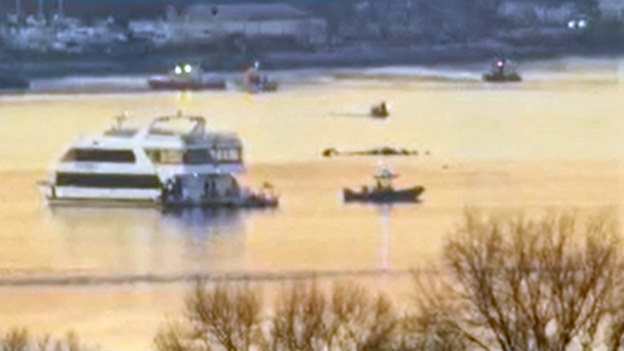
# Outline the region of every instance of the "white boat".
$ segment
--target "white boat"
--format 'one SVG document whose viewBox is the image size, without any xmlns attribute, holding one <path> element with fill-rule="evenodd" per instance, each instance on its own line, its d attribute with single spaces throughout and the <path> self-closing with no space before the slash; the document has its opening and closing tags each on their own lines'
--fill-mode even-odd
<svg viewBox="0 0 624 351">
<path fill-rule="evenodd" d="M 242 141 L 236 133 L 206 131 L 206 122 L 203 117 L 178 115 L 155 118 L 147 128 L 141 129 L 124 127 L 125 116 L 120 117 L 112 128 L 99 135 L 82 139 L 68 147 L 46 181 L 41 183 L 45 197 L 49 205 L 117 205 L 180 207 L 193 206 L 276 207 L 278 203 L 277 197 L 268 189 L 256 192 L 240 188 L 236 175 L 244 172 L 243 151 Z M 178 124 L 189 126 L 186 130 L 175 129 Z"/>
</svg>

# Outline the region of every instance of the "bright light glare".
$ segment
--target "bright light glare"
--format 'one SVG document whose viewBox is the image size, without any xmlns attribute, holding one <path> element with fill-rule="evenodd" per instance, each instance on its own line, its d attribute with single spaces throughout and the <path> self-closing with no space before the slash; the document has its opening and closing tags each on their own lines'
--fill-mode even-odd
<svg viewBox="0 0 624 351">
<path fill-rule="evenodd" d="M 582 20 L 580 22 L 579 20 L 578 26 L 581 28 L 585 28 L 587 24 L 586 21 Z"/>
<path fill-rule="evenodd" d="M 191 71 L 191 66 L 189 65 L 185 65 L 184 69 L 186 73 L 190 73 Z"/>
<path fill-rule="evenodd" d="M 574 28 L 576 24 L 575 21 L 569 21 L 568 23 L 568 27 L 570 28 Z"/>
<path fill-rule="evenodd" d="M 180 74 L 181 72 L 181 68 L 179 67 L 175 67 L 175 72 L 176 74 Z"/>
</svg>

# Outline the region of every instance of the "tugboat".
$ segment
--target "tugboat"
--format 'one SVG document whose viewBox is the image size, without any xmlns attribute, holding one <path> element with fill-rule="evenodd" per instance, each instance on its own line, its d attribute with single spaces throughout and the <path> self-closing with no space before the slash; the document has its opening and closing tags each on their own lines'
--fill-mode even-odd
<svg viewBox="0 0 624 351">
<path fill-rule="evenodd" d="M 186 116 L 180 113 L 173 116 L 156 117 L 146 128 L 129 128 L 123 125 L 125 115 L 117 119 L 118 123 L 101 134 L 79 140 L 68 147 L 47 179 L 40 183 L 49 206 L 124 206 L 165 208 L 170 209 L 192 207 L 273 208 L 278 206 L 279 201 L 271 186 L 267 184 L 257 191 L 241 187 L 236 176 L 244 171 L 242 140 L 237 134 L 206 129 L 206 119 L 200 116 Z M 181 130 L 175 127 L 180 125 L 189 127 Z"/>
<path fill-rule="evenodd" d="M 389 116 L 389 112 L 388 112 L 386 103 L 382 101 L 379 105 L 375 106 L 372 107 L 370 113 L 371 117 L 376 118 L 386 118 Z"/>
<path fill-rule="evenodd" d="M 419 196 L 425 191 L 424 187 L 419 186 L 403 189 L 393 189 L 391 181 L 399 175 L 390 171 L 387 167 L 383 167 L 378 174 L 375 175 L 376 185 L 372 187 L 363 186 L 360 191 L 348 189 L 348 188 L 343 189 L 343 198 L 345 202 L 361 202 L 384 203 L 411 203 L 418 202 Z"/>
<path fill-rule="evenodd" d="M 149 79 L 148 84 L 152 89 L 159 90 L 222 90 L 226 89 L 226 83 L 224 79 L 215 77 L 205 77 L 205 74 L 200 65 L 185 63 L 177 63 L 170 71 L 168 75 L 164 76 L 156 76 Z"/>
<path fill-rule="evenodd" d="M 259 63 L 255 62 L 254 66 L 251 67 L 245 71 L 243 78 L 243 86 L 244 90 L 252 93 L 265 92 L 273 92 L 277 91 L 278 85 L 276 81 L 271 79 L 266 75 L 259 73 Z"/>
<path fill-rule="evenodd" d="M 521 77 L 515 70 L 511 62 L 505 58 L 496 58 L 492 63 L 490 71 L 484 74 L 483 75 L 483 80 L 487 82 L 518 82 L 523 81 Z"/>
</svg>

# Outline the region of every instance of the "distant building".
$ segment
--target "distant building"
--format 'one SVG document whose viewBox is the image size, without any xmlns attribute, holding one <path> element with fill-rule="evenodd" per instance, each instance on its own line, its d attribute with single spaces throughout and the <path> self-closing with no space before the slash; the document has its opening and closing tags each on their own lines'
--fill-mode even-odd
<svg viewBox="0 0 624 351">
<path fill-rule="evenodd" d="M 624 0 L 599 0 L 599 8 L 601 13 L 601 17 L 607 19 L 611 18 L 620 19 L 620 20 L 624 19 Z"/>
<path fill-rule="evenodd" d="M 311 45 L 319 45 L 324 43 L 326 39 L 326 20 L 309 14 L 292 6 L 283 4 L 256 4 L 214 5 L 198 4 L 187 7 L 180 17 L 169 21 L 177 37 L 182 40 L 199 41 L 211 41 L 226 38 L 247 42 L 262 38 L 290 38 L 298 42 Z"/>
<path fill-rule="evenodd" d="M 499 16 L 514 22 L 522 24 L 538 23 L 544 25 L 554 25 L 556 26 L 565 25 L 570 19 L 579 14 L 573 2 L 565 3 L 559 6 L 545 6 L 536 2 L 515 1 L 511 0 L 502 3 L 498 11 Z"/>
</svg>

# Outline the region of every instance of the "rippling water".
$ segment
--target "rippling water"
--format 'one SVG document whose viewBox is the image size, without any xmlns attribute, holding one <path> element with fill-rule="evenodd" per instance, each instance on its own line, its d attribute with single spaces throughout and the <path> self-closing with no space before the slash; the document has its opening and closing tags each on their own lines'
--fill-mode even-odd
<svg viewBox="0 0 624 351">
<path fill-rule="evenodd" d="M 83 92 L 104 92 L 111 89 L 141 91 L 144 77 L 72 79 L 36 82 L 37 94 L 0 96 L 0 277 L 81 276 L 174 275 L 233 272 L 263 273 L 305 270 L 403 269 L 423 265 L 437 257 L 444 234 L 453 229 L 466 207 L 533 210 L 555 207 L 620 207 L 622 200 L 624 141 L 624 86 L 620 82 L 619 62 L 612 60 L 590 61 L 562 60 L 523 65 L 526 82 L 519 85 L 493 86 L 478 82 L 481 67 L 391 68 L 349 70 L 278 72 L 284 89 L 276 94 L 248 95 L 236 92 L 167 93 L 69 94 L 77 80 Z M 282 206 L 276 211 L 189 211 L 167 214 L 145 209 L 47 209 L 35 186 L 64 146 L 80 134 L 95 133 L 109 126 L 114 115 L 128 110 L 136 123 L 143 124 L 156 115 L 173 114 L 178 110 L 207 116 L 210 127 L 238 131 L 244 140 L 248 171 L 243 180 L 252 186 L 270 180 L 282 195 Z M 153 333 L 165 314 L 180 309 L 184 284 L 131 286 L 5 287 L 0 290 L 0 325 L 28 324 L 38 331 L 60 332 L 73 327 L 88 341 L 116 350 L 148 349 Z M 368 183 L 372 171 L 382 161 L 401 173 L 397 186 L 423 184 L 427 189 L 422 204 L 384 208 L 341 204 L 340 188 Z M 355 157 L 324 159 L 320 153 L 329 146 L 351 151 L 386 145 L 428 151 L 432 154 L 406 158 Z M 393 115 L 384 122 L 363 117 L 371 104 L 386 99 Z M 405 289 L 405 280 L 384 281 L 389 290 Z"/>
</svg>

